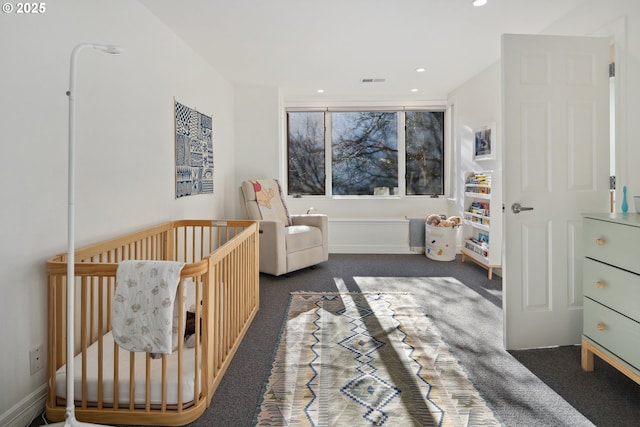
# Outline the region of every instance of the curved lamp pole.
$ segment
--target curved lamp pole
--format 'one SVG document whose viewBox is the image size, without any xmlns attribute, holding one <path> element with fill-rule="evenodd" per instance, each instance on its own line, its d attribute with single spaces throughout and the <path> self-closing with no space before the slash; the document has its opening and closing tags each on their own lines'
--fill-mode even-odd
<svg viewBox="0 0 640 427">
<path fill-rule="evenodd" d="M 74 377 L 74 341 L 75 333 L 74 329 L 75 315 L 74 311 L 75 255 L 75 91 L 75 82 L 77 58 L 80 51 L 90 48 L 113 54 L 118 54 L 124 52 L 119 46 L 85 43 L 78 45 L 72 50 L 70 64 L 70 85 L 67 94 L 69 98 L 69 125 L 68 132 L 69 136 L 68 151 L 68 240 L 67 263 L 67 336 L 66 363 L 66 400 L 67 404 L 64 421 L 52 425 L 57 426 L 73 427 L 90 426 L 93 424 L 80 422 L 75 418 Z"/>
</svg>

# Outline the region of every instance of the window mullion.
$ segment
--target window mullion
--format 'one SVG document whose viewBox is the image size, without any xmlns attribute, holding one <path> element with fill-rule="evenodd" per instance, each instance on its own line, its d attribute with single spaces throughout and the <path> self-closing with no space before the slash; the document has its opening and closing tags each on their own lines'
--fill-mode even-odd
<svg viewBox="0 0 640 427">
<path fill-rule="evenodd" d="M 332 136 L 331 113 L 326 110 L 324 123 L 325 129 L 324 139 L 325 143 L 325 196 L 333 196 L 333 188 L 332 184 L 333 180 L 332 167 Z"/>
<path fill-rule="evenodd" d="M 398 137 L 398 195 L 402 196 L 406 196 L 406 127 L 405 112 L 398 112 L 398 129 L 397 133 Z"/>
</svg>

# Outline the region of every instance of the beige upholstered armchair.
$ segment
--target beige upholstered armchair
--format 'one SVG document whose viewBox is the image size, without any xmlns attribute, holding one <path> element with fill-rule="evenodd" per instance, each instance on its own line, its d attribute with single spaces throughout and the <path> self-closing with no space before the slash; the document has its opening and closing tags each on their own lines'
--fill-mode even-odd
<svg viewBox="0 0 640 427">
<path fill-rule="evenodd" d="M 259 259 L 260 271 L 277 276 L 317 264 L 328 260 L 328 219 L 326 215 L 319 214 L 289 215 L 283 199 L 278 181 L 273 179 L 261 179 L 241 182 L 241 204 L 249 219 L 259 221 L 260 233 L 259 240 L 260 244 Z"/>
</svg>

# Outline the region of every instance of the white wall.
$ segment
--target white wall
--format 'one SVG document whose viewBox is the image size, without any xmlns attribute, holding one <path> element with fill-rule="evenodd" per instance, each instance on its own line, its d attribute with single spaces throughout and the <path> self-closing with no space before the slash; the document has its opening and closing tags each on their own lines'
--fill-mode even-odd
<svg viewBox="0 0 640 427">
<path fill-rule="evenodd" d="M 464 188 L 463 184 L 467 173 L 477 171 L 493 171 L 492 180 L 491 234 L 491 257 L 490 261 L 494 264 L 501 264 L 502 238 L 502 190 L 501 167 L 503 143 L 501 136 L 501 79 L 500 62 L 489 67 L 462 85 L 451 94 L 450 100 L 454 105 L 455 150 L 453 171 L 457 185 L 455 195 L 455 210 L 461 213 L 464 209 Z M 495 125 L 495 135 L 493 135 L 493 158 L 478 161 L 474 161 L 473 155 L 474 139 L 474 129 L 491 124 Z"/>
<path fill-rule="evenodd" d="M 462 85 L 451 94 L 450 101 L 454 104 L 455 114 L 454 124 L 455 130 L 455 140 L 456 150 L 454 166 L 456 182 L 461 182 L 464 178 L 466 172 L 484 170 L 500 170 L 502 151 L 502 142 L 500 137 L 501 115 L 501 84 L 500 63 L 495 63 Z M 493 148 L 495 150 L 493 159 L 474 161 L 473 157 L 474 135 L 474 129 L 491 123 L 495 123 L 497 133 Z M 461 198 L 463 189 L 461 185 L 457 189 L 456 197 Z"/>
<path fill-rule="evenodd" d="M 46 13 L 39 15 L 0 14 L 1 99 L 0 103 L 2 208 L 0 227 L 0 324 L 0 342 L 4 343 L 0 356 L 0 425 L 25 424 L 21 408 L 41 398 L 46 380 L 45 369 L 30 376 L 28 350 L 46 343 L 46 285 L 45 262 L 48 257 L 66 251 L 67 197 L 67 144 L 69 60 L 73 46 L 83 42 L 114 43 L 125 48 L 126 54 L 111 56 L 95 50 L 83 50 L 79 56 L 76 101 L 77 106 L 76 245 L 80 246 L 170 219 L 229 217 L 235 212 L 224 202 L 233 188 L 234 88 L 170 31 L 137 1 L 119 0 L 103 1 L 59 0 L 46 3 Z M 201 195 L 176 200 L 174 188 L 174 135 L 173 98 L 214 118 L 215 195 Z"/>
<path fill-rule="evenodd" d="M 238 86 L 235 90 L 235 115 L 237 119 L 235 125 L 235 179 L 236 189 L 233 207 L 235 212 L 240 215 L 239 195 L 238 190 L 241 182 L 248 179 L 271 178 L 280 178 L 280 172 L 279 168 L 281 152 L 278 144 L 280 132 L 279 123 L 279 92 L 277 88 L 264 86 Z"/>
</svg>

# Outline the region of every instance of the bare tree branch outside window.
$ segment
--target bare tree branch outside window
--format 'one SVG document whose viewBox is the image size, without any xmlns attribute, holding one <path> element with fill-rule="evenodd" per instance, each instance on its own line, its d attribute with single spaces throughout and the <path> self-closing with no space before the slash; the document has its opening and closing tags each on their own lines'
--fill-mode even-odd
<svg viewBox="0 0 640 427">
<path fill-rule="evenodd" d="M 334 195 L 373 195 L 376 188 L 388 188 L 391 195 L 398 185 L 397 112 L 333 112 L 332 116 L 332 189 Z"/>
<path fill-rule="evenodd" d="M 323 112 L 288 112 L 288 193 L 304 195 L 325 195 L 325 164 L 324 135 L 325 129 Z"/>
</svg>

